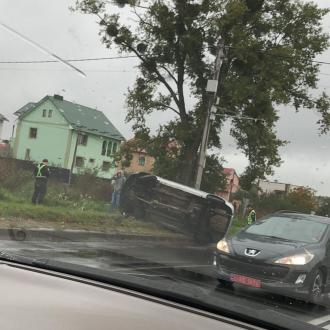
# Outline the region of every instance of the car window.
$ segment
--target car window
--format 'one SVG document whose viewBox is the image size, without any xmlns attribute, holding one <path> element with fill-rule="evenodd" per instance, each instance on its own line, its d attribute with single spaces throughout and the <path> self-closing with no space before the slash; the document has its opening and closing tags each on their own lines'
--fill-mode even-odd
<svg viewBox="0 0 330 330">
<path fill-rule="evenodd" d="M 319 242 L 328 228 L 328 224 L 320 223 L 316 221 L 307 220 L 296 218 L 277 217 L 275 216 L 259 222 L 253 225 L 246 229 L 246 233 L 258 235 L 263 236 L 269 236 L 296 241 L 308 243 L 312 243 Z"/>
</svg>

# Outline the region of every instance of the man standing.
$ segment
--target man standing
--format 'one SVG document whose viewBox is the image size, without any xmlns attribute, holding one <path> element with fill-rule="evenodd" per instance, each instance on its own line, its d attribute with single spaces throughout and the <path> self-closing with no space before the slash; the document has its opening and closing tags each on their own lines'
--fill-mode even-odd
<svg viewBox="0 0 330 330">
<path fill-rule="evenodd" d="M 249 225 L 253 224 L 256 220 L 256 213 L 253 207 L 251 206 L 253 205 L 248 205 L 247 209 L 248 211 L 247 224 Z"/>
<path fill-rule="evenodd" d="M 115 209 L 119 208 L 120 200 L 120 195 L 124 184 L 126 180 L 125 176 L 123 175 L 122 171 L 119 171 L 118 173 L 111 178 L 111 180 L 114 180 L 111 205 L 112 203 L 112 208 Z"/>
<path fill-rule="evenodd" d="M 43 201 L 47 191 L 47 184 L 50 174 L 48 166 L 48 161 L 49 160 L 45 159 L 35 167 L 34 172 L 35 182 L 34 193 L 32 197 L 32 203 L 35 204 L 41 204 Z"/>
</svg>

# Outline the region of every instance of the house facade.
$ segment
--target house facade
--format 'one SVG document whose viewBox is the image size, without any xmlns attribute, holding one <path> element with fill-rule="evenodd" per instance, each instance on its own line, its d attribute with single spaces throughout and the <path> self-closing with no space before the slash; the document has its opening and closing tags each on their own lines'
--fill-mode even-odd
<svg viewBox="0 0 330 330">
<path fill-rule="evenodd" d="M 14 113 L 18 116 L 13 147 L 14 158 L 38 162 L 45 158 L 49 160 L 50 165 L 67 169 L 73 169 L 73 173 L 79 173 L 89 169 L 95 170 L 98 176 L 105 178 L 111 178 L 115 172 L 114 156 L 124 138 L 102 112 L 88 107 L 64 100 L 62 96 L 58 95 L 45 97 L 37 103 L 29 103 Z"/>
<path fill-rule="evenodd" d="M 132 138 L 132 139 L 125 141 L 121 146 L 124 151 L 122 155 L 122 160 L 120 163 L 120 169 L 124 170 L 128 174 L 140 172 L 147 172 L 149 173 L 153 171 L 153 167 L 155 162 L 155 158 L 148 154 L 147 150 L 144 147 L 144 142 L 136 138 Z M 127 154 L 125 156 L 125 150 Z"/>
<path fill-rule="evenodd" d="M 154 157 L 150 156 L 145 150 L 140 150 L 132 152 L 132 158 L 130 164 L 130 166 L 125 168 L 126 173 L 148 172 L 152 172 L 154 163 L 155 161 Z"/>
</svg>

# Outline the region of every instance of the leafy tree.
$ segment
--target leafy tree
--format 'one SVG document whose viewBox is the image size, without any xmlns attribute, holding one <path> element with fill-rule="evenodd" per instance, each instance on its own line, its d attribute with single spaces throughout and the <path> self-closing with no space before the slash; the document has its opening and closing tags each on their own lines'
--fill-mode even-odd
<svg viewBox="0 0 330 330">
<path fill-rule="evenodd" d="M 317 211 L 317 214 L 321 216 L 325 216 L 330 217 L 330 197 L 321 197 L 320 200 L 320 205 Z"/>
<path fill-rule="evenodd" d="M 144 149 L 145 149 L 141 140 L 135 138 L 130 140 L 123 142 L 120 147 L 114 156 L 114 160 L 116 165 L 116 167 L 120 167 L 123 171 L 126 168 L 130 167 L 132 159 L 133 159 L 133 153 L 139 150 Z"/>
<path fill-rule="evenodd" d="M 210 155 L 206 157 L 205 172 L 204 178 L 201 185 L 201 190 L 203 190 L 208 192 L 215 193 L 223 189 L 227 186 L 227 178 L 225 174 L 223 174 L 223 168 L 216 155 Z"/>
<path fill-rule="evenodd" d="M 121 145 L 121 147 L 115 156 L 115 161 L 123 170 L 128 167 L 129 167 L 133 158 L 133 152 L 140 150 L 144 150 L 148 152 L 148 154 L 156 156 L 158 160 L 155 164 L 153 170 L 153 174 L 160 175 L 165 178 L 171 179 L 175 178 L 179 182 L 179 178 L 175 176 L 175 172 L 180 165 L 178 163 L 179 159 L 178 155 L 180 151 L 180 146 L 178 145 L 176 140 L 170 140 L 164 143 L 163 139 L 157 138 L 150 139 L 147 143 L 140 134 L 133 139 L 127 141 Z M 226 187 L 226 177 L 223 173 L 223 168 L 218 159 L 215 155 L 207 156 L 205 170 L 206 175 L 201 187 L 201 189 L 209 192 L 214 193 Z"/>
<path fill-rule="evenodd" d="M 291 209 L 302 212 L 309 213 L 316 210 L 317 208 L 317 204 L 314 192 L 310 188 L 306 188 L 302 187 L 293 190 L 288 193 L 288 199 L 291 205 Z"/>
<path fill-rule="evenodd" d="M 310 188 L 306 188 L 302 187 L 291 191 L 287 194 L 279 194 L 275 193 L 269 194 L 264 194 L 258 195 L 258 194 L 254 187 L 248 192 L 240 190 L 234 196 L 235 200 L 236 199 L 242 200 L 244 198 L 248 198 L 253 205 L 257 211 L 258 218 L 259 218 L 267 214 L 282 210 L 297 211 L 295 212 L 309 213 L 317 210 L 317 202 L 314 193 Z"/>
<path fill-rule="evenodd" d="M 315 98 L 309 94 L 309 90 L 317 87 L 319 65 L 312 61 L 328 47 L 328 36 L 321 31 L 322 18 L 328 13 L 328 9 L 319 9 L 313 2 L 293 0 L 169 0 L 145 1 L 143 7 L 138 0 L 113 0 L 117 5 L 130 7 L 137 24 L 131 25 L 118 14 L 111 13 L 113 8 L 106 0 L 76 0 L 76 10 L 98 16 L 102 41 L 107 48 L 115 47 L 122 53 L 135 55 L 139 60 L 140 73 L 133 87 L 129 89 L 127 97 L 127 121 L 132 123 L 134 132 L 143 132 L 144 139 L 155 141 L 154 146 L 166 146 L 171 139 L 175 139 L 180 147 L 172 157 L 166 157 L 165 149 L 153 149 L 156 160 L 155 167 L 159 173 L 189 185 L 193 184 L 204 122 L 210 96 L 205 90 L 207 81 L 211 76 L 218 37 L 222 38 L 226 47 L 226 60 L 221 69 L 219 89 L 220 103 L 216 118 L 211 124 L 209 146 L 220 150 L 221 145 L 219 136 L 225 116 L 229 112 L 235 115 L 232 124 L 231 133 L 235 138 L 239 147 L 250 161 L 242 179 L 244 189 L 249 190 L 251 182 L 273 173 L 274 166 L 280 166 L 279 148 L 286 143 L 277 138 L 274 127 L 278 119 L 276 107 L 281 104 L 293 104 L 296 109 L 303 107 L 318 110 L 323 118 L 319 121 L 321 132 L 326 133 L 330 125 L 329 100 L 325 93 Z M 175 117 L 160 128 L 155 136 L 151 136 L 146 124 L 146 118 L 155 111 L 170 112 Z M 187 107 L 187 93 L 196 101 L 193 107 Z M 207 174 L 207 169 L 203 179 L 210 182 L 215 172 Z M 254 122 L 241 117 L 255 118 Z M 212 157 L 213 165 L 217 159 Z"/>
</svg>

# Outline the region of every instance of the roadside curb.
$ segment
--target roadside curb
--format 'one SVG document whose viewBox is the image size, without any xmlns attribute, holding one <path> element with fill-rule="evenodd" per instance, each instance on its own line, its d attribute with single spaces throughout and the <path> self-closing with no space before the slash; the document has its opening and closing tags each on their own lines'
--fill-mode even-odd
<svg viewBox="0 0 330 330">
<path fill-rule="evenodd" d="M 78 230 L 67 230 L 45 229 L 26 229 L 23 227 L 16 227 L 7 229 L 1 228 L 0 231 L 0 240 L 5 238 L 20 241 L 40 240 L 55 241 L 81 241 L 79 240 L 88 241 L 109 241 L 113 239 L 132 240 L 155 241 L 169 242 L 192 243 L 192 239 L 181 237 L 162 236 L 146 235 L 133 234 L 115 233 L 116 232 L 109 233 Z"/>
</svg>

